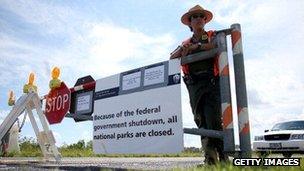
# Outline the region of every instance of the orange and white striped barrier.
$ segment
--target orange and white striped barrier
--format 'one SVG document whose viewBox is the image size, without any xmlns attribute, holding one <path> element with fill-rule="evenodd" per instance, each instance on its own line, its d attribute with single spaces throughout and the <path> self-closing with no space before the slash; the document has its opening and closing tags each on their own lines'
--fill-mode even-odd
<svg viewBox="0 0 304 171">
<path fill-rule="evenodd" d="M 231 33 L 232 47 L 234 66 L 235 82 L 236 92 L 237 108 L 238 116 L 239 134 L 240 144 L 241 156 L 239 157 L 250 157 L 251 155 L 250 129 L 248 110 L 247 96 L 246 85 L 245 76 L 244 61 L 242 44 L 241 29 L 240 24 L 235 24 L 231 25 Z"/>
<path fill-rule="evenodd" d="M 219 79 L 220 88 L 221 100 L 221 111 L 222 117 L 223 133 L 224 151 L 229 152 L 234 152 L 235 150 L 234 132 L 233 119 L 232 111 L 231 98 L 230 85 L 229 68 L 228 59 L 227 46 L 226 35 L 224 32 L 220 32 L 215 36 L 217 36 L 218 50 L 218 54 L 217 59 L 218 57 Z M 225 142 L 229 142 L 230 143 L 225 143 Z"/>
</svg>

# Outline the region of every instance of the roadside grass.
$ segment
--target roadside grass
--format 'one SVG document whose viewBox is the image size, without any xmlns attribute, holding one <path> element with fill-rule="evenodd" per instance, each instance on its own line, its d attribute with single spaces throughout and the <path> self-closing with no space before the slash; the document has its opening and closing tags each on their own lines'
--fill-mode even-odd
<svg viewBox="0 0 304 171">
<path fill-rule="evenodd" d="M 180 153 L 174 154 L 94 154 L 93 150 L 89 148 L 81 149 L 73 149 L 64 147 L 60 147 L 62 148 L 59 148 L 59 152 L 61 153 L 62 157 L 200 157 L 202 156 L 200 152 L 193 152 L 185 150 Z M 21 147 L 20 153 L 14 152 L 8 153 L 7 157 L 43 157 L 40 147 L 31 147 L 26 149 L 22 148 Z"/>
<path fill-rule="evenodd" d="M 27 138 L 25 137 L 20 140 L 19 141 L 20 153 L 16 152 L 12 152 L 7 154 L 8 157 L 41 157 L 43 156 L 39 145 L 36 141 L 36 140 L 32 138 Z"/>
<path fill-rule="evenodd" d="M 64 145 L 59 148 L 58 147 L 60 154 L 61 152 L 62 157 L 201 157 L 201 154 L 200 149 L 192 147 L 183 149 L 183 152 L 175 154 L 94 154 L 92 145 L 92 141 L 86 142 L 83 140 L 81 140 L 76 143 L 68 145 Z M 19 143 L 20 149 L 20 153 L 14 152 L 7 154 L 7 157 L 43 157 L 41 150 L 39 146 L 39 145 L 35 139 L 31 138 L 23 137 L 25 138 L 20 139 Z"/>
<path fill-rule="evenodd" d="M 201 157 L 201 151 L 197 148 L 185 148 L 182 153 L 174 154 L 94 154 L 92 146 L 92 141 L 86 142 L 83 140 L 81 140 L 76 143 L 69 145 L 64 145 L 58 149 L 63 157 Z M 248 167 L 240 166 L 233 166 L 232 161 L 228 163 L 219 163 L 215 165 L 203 165 L 195 167 L 189 168 L 176 168 L 171 170 L 176 171 L 187 170 L 192 171 L 212 171 L 216 170 L 233 171 L 247 171 L 245 170 L 254 171 L 262 171 L 266 170 L 273 171 L 281 170 L 285 171 L 295 171 L 304 170 L 304 158 L 301 158 L 301 166 L 246 166 Z M 39 145 L 34 139 L 28 138 L 24 138 L 20 140 L 20 153 L 13 152 L 8 154 L 7 157 L 41 157 L 43 156 L 40 149 Z M 258 155 L 254 152 L 253 155 L 255 157 Z"/>
<path fill-rule="evenodd" d="M 60 148 L 59 150 L 62 156 L 65 157 L 201 157 L 201 153 L 199 152 L 193 152 L 185 150 L 183 152 L 175 154 L 94 154 L 93 150 L 89 148 L 90 149 L 74 149 Z"/>
<path fill-rule="evenodd" d="M 91 149 L 75 149 L 59 148 L 59 152 L 61 153 L 62 157 L 201 157 L 201 153 L 197 152 L 190 152 L 184 151 L 180 153 L 174 154 L 94 154 L 93 150 Z M 14 152 L 8 153 L 7 157 L 41 157 L 43 156 L 41 151 L 40 148 L 36 148 L 38 149 L 22 149 L 20 153 Z"/>
</svg>

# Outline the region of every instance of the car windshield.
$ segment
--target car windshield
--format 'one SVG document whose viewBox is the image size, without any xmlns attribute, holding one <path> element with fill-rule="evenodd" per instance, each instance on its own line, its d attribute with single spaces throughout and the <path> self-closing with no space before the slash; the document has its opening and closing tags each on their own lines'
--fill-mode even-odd
<svg viewBox="0 0 304 171">
<path fill-rule="evenodd" d="M 274 126 L 272 129 L 272 131 L 285 130 L 304 130 L 304 121 L 291 121 L 293 122 L 289 122 L 279 123 L 275 125 Z"/>
</svg>

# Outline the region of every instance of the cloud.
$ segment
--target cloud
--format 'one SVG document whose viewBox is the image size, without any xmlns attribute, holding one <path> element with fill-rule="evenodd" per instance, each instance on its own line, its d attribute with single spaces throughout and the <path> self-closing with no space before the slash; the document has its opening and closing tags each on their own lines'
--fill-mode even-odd
<svg viewBox="0 0 304 171">
<path fill-rule="evenodd" d="M 61 78 L 71 86 L 79 77 L 90 74 L 96 79 L 106 76 L 152 63 L 167 60 L 170 48 L 173 44 L 174 40 L 170 34 L 156 35 L 147 35 L 137 30 L 133 30 L 109 23 L 89 23 L 85 22 L 83 28 L 79 28 L 81 31 L 73 35 L 68 36 L 72 43 L 67 46 L 52 50 L 52 53 L 49 53 L 50 49 L 35 47 L 23 43 L 22 41 L 7 37 L 9 44 L 4 44 L 2 54 L 7 54 L 3 57 L 4 62 L 0 64 L 0 70 L 5 71 L 0 74 L 4 79 L 0 80 L 3 83 L 2 86 L 12 85 L 12 82 L 19 82 L 20 77 L 14 77 L 19 74 L 25 81 L 29 72 L 34 71 L 37 76 L 37 84 L 40 89 L 44 93 L 48 91 L 47 87 L 50 76 L 50 67 L 59 66 L 62 70 Z M 16 51 L 10 51 L 11 48 L 18 49 L 23 49 L 27 53 L 16 54 Z M 12 63 L 11 67 L 7 67 L 7 63 Z M 17 61 L 15 64 L 11 61 Z"/>
<path fill-rule="evenodd" d="M 87 57 L 82 60 L 90 66 L 91 63 L 90 72 L 95 74 L 102 73 L 102 75 L 117 74 L 115 73 L 121 72 L 126 69 L 134 69 L 131 67 L 139 67 L 144 64 L 148 64 L 152 62 L 159 62 L 159 60 L 164 60 L 168 59 L 169 47 L 172 46 L 172 36 L 168 34 L 158 35 L 157 36 L 147 35 L 139 31 L 127 29 L 110 23 L 92 23 L 91 28 L 88 33 L 88 38 L 84 41 L 88 42 L 92 42 L 87 45 L 88 52 Z"/>
<path fill-rule="evenodd" d="M 92 140 L 92 132 L 89 130 L 90 131 L 86 130 L 82 130 L 81 135 L 82 139 L 83 139 L 87 142 L 91 140 Z"/>
<path fill-rule="evenodd" d="M 262 106 L 262 108 L 270 105 L 270 104 L 263 101 L 259 93 L 255 90 L 247 90 L 248 94 L 248 102 L 249 100 L 248 104 L 249 103 L 257 108 L 261 108 Z"/>
<path fill-rule="evenodd" d="M 270 129 L 275 123 L 290 120 L 303 118 L 303 114 L 299 113 L 304 109 L 304 95 L 303 76 L 299 73 L 303 73 L 302 67 L 304 62 L 298 50 L 290 51 L 286 51 L 286 49 L 277 49 L 277 50 L 265 53 L 258 58 L 253 58 L 245 60 L 246 68 L 246 76 L 248 93 L 249 111 L 252 131 L 251 136 L 262 133 L 266 129 Z M 292 60 L 287 60 L 288 58 L 292 58 Z"/>
<path fill-rule="evenodd" d="M 57 66 L 61 67 L 61 79 L 65 81 L 69 86 L 73 85 L 77 78 L 90 74 L 97 79 L 113 74 L 161 61 L 167 60 L 170 48 L 174 44 L 174 40 L 170 34 L 149 35 L 145 34 L 139 30 L 134 30 L 120 26 L 110 22 L 88 22 L 82 19 L 83 23 L 78 25 L 78 32 L 68 33 L 67 29 L 54 29 L 54 27 L 63 26 L 67 23 L 58 23 L 65 20 L 65 14 L 61 15 L 53 14 L 48 13 L 47 17 L 42 17 L 46 14 L 38 15 L 40 13 L 47 13 L 46 11 L 34 11 L 35 14 L 28 14 L 27 7 L 30 4 L 20 4 L 21 8 L 13 5 L 5 4 L 6 7 L 20 16 L 28 23 L 31 23 L 43 28 L 47 33 L 54 34 L 58 33 L 65 34 L 71 43 L 58 48 L 46 48 L 26 43 L 26 40 L 12 36 L 4 32 L 0 32 L 2 37 L 4 37 L 7 43 L 0 43 L 2 63 L 0 63 L 1 77 L 0 82 L 2 87 L 9 87 L 12 89 L 21 91 L 22 87 L 27 81 L 28 74 L 32 71 L 36 73 L 36 84 L 38 87 L 40 95 L 45 95 L 48 91 L 48 82 L 50 78 L 50 71 L 52 67 Z M 80 137 L 87 140 L 91 139 L 91 130 L 85 127 Z M 58 144 L 62 144 L 63 141 L 68 142 L 58 132 L 55 126 L 55 130 L 54 134 Z M 56 10 L 42 5 L 42 9 L 52 11 Z M 68 127 L 64 122 L 61 129 Z M 65 22 L 74 24 L 72 20 Z"/>
<path fill-rule="evenodd" d="M 45 33 L 49 33 L 54 34 L 59 33 L 65 31 L 65 32 L 72 31 L 71 27 L 63 27 L 69 20 L 77 18 L 76 14 L 68 6 L 58 5 L 46 1 L 44 2 L 31 0 L 27 1 L 22 1 L 18 0 L 13 2 L 9 1 L 2 1 L 1 6 L 7 10 L 12 12 L 22 20 L 28 23 L 33 24 L 43 29 Z"/>
<path fill-rule="evenodd" d="M 7 110 L 0 110 L 0 124 L 2 124 L 2 123 L 8 114 L 10 112 Z"/>
<path fill-rule="evenodd" d="M 250 1 L 245 2 L 241 1 L 228 0 L 215 3 L 210 1 L 207 4 L 214 13 L 214 22 L 222 27 L 228 27 L 233 23 L 240 23 L 242 27 L 244 53 L 248 96 L 250 121 L 251 121 L 252 135 L 271 127 L 276 122 L 294 119 L 302 115 L 298 112 L 303 110 L 304 102 L 303 93 L 304 87 L 302 74 L 304 62 L 302 48 L 303 40 L 304 12 L 300 8 L 304 5 L 303 1 L 279 1 L 268 1 L 257 3 Z"/>
</svg>

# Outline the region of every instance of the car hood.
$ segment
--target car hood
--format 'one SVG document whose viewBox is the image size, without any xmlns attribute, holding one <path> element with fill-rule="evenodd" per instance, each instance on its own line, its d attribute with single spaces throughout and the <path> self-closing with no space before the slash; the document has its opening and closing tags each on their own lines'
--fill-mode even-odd
<svg viewBox="0 0 304 171">
<path fill-rule="evenodd" d="M 264 135 L 268 135 L 283 134 L 304 134 L 304 130 L 281 130 L 277 131 L 271 131 L 264 133 Z"/>
</svg>

